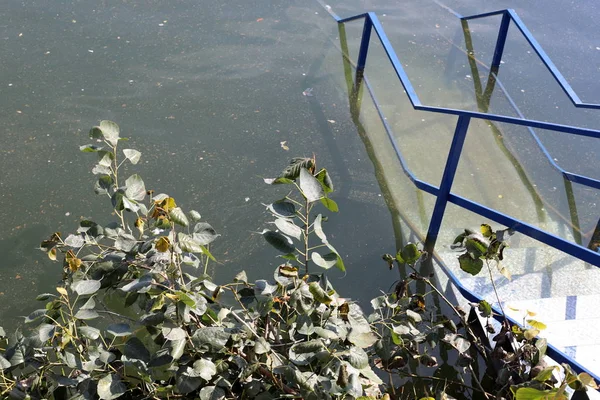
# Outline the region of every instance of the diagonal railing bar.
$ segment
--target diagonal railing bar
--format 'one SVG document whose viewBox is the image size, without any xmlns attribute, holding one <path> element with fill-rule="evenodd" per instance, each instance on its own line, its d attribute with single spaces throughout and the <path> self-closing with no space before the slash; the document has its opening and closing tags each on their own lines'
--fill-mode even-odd
<svg viewBox="0 0 600 400">
<path fill-rule="evenodd" d="M 426 245 L 425 250 L 434 255 L 434 249 L 446 206 L 448 202 L 487 218 L 600 268 L 600 254 L 547 232 L 503 213 L 450 192 L 458 164 L 462 148 L 468 129 L 469 121 L 473 118 L 553 131 L 588 137 L 600 138 L 600 131 L 521 118 L 449 108 L 422 105 L 380 22 L 374 13 L 367 13 L 341 19 L 327 6 L 322 4 L 333 18 L 340 24 L 365 18 L 358 63 L 356 69 L 356 86 L 364 83 L 368 89 L 381 120 L 405 173 L 417 187 L 436 196 L 436 203 L 425 241 Z M 439 188 L 417 178 L 410 170 L 403 157 L 394 137 L 392 129 L 387 122 L 364 74 L 371 32 L 374 29 L 412 105 L 414 110 L 453 115 L 458 117 L 453 140 Z M 574 93 L 566 81 L 549 59 L 513 10 L 503 10 L 469 17 L 460 17 L 464 19 L 481 18 L 496 15 L 503 15 L 501 31 L 508 31 L 507 15 L 517 25 L 562 87 L 567 95 Z M 598 376 L 550 344 L 547 354 L 558 362 L 568 362 L 576 372 L 588 372 L 595 380 L 600 380 Z M 482 299 L 464 287 L 459 280 L 444 264 L 440 263 L 443 270 L 464 297 L 472 301 L 478 301 Z M 598 181 L 566 172 L 564 176 L 577 183 L 587 183 L 594 188 Z M 494 60 L 500 62 L 505 38 L 498 38 Z M 588 108 L 600 108 L 600 106 L 587 104 Z M 519 325 L 516 320 L 510 319 L 512 323 Z M 570 96 L 571 100 L 579 98 Z M 353 89 L 358 93 L 357 86 Z"/>
<path fill-rule="evenodd" d="M 579 108 L 600 109 L 600 104 L 583 102 L 541 46 L 514 10 L 515 9 L 508 9 L 504 10 L 463 17 L 460 19 L 467 20 L 473 20 L 503 14 L 502 26 L 499 32 L 498 41 L 505 41 L 508 28 L 509 19 L 513 22 L 533 49 L 565 93 L 568 96 L 575 107 Z M 492 66 L 500 64 L 502 50 L 499 54 L 495 50 L 494 59 Z"/>
</svg>

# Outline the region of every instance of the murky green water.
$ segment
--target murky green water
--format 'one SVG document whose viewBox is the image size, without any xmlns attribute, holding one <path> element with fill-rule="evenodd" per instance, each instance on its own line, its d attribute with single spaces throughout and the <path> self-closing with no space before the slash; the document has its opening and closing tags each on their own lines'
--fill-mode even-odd
<svg viewBox="0 0 600 400">
<path fill-rule="evenodd" d="M 274 176 L 292 156 L 316 154 L 321 164 L 328 167 L 336 183 L 341 214 L 331 218 L 327 228 L 345 259 L 349 274 L 337 283 L 343 294 L 365 300 L 390 287 L 390 277 L 379 256 L 396 248 L 392 219 L 380 192 L 372 164 L 350 116 L 337 28 L 319 4 L 311 1 L 218 3 L 145 1 L 84 2 L 66 1 L 6 1 L 0 13 L 0 38 L 3 50 L 0 62 L 0 108 L 2 127 L 0 198 L 3 204 L 0 249 L 4 256 L 0 271 L 0 321 L 16 322 L 15 316 L 28 313 L 26 300 L 54 286 L 60 277 L 60 266 L 34 250 L 42 239 L 55 231 L 72 231 L 83 216 L 107 223 L 110 204 L 93 194 L 92 160 L 77 151 L 78 145 L 88 143 L 87 130 L 103 118 L 117 121 L 133 147 L 143 151 L 143 163 L 137 170 L 150 188 L 173 195 L 182 206 L 197 209 L 223 236 L 213 249 L 221 264 L 215 265 L 215 274 L 224 279 L 245 268 L 252 279 L 270 272 L 279 260 L 254 232 L 267 225 L 263 204 L 283 194 L 262 184 L 262 177 Z M 329 4 L 342 17 L 370 10 L 378 14 L 424 103 L 476 109 L 471 69 L 464 54 L 456 49 L 465 46 L 455 17 L 437 3 L 426 1 L 352 1 L 333 1 Z M 596 6 L 593 2 L 541 2 L 450 0 L 444 3 L 465 15 L 509 7 L 515 9 L 585 101 L 598 101 L 597 67 L 600 59 L 592 16 Z M 412 148 L 407 157 L 416 173 L 438 184 L 450 138 L 452 118 L 411 115 L 398 83 L 390 83 L 383 58 L 375 44 L 368 68 L 375 67 L 369 76 L 392 123 L 403 135 L 403 146 Z M 516 38 L 507 47 L 502 79 L 527 117 L 598 128 L 599 115 L 573 109 L 550 78 Z M 564 135 L 546 134 L 545 143 L 566 169 L 595 177 L 598 146 L 589 139 L 569 139 Z M 494 169 L 494 158 L 484 167 L 480 166 L 481 154 L 467 157 L 463 177 L 480 167 L 495 175 L 500 191 L 493 192 L 473 174 L 461 187 L 493 205 L 509 209 L 516 205 L 500 201 L 519 177 L 515 170 Z M 489 62 L 496 27 L 493 20 L 471 25 L 477 57 Z M 579 188 L 583 228 L 587 233 L 597 222 L 596 196 Z M 350 46 L 354 50 L 361 29 L 359 24 L 347 27 Z M 537 168 L 537 182 L 557 179 L 553 172 Z M 421 200 L 410 192 L 406 207 L 413 208 Z M 551 198 L 557 184 L 539 189 Z M 565 192 L 555 199 L 565 214 Z M 474 137 L 473 149 L 490 146 Z M 534 204 L 526 212 L 538 223 Z M 382 168 L 392 171 L 394 160 L 389 158 Z M 313 97 L 302 95 L 306 88 L 312 88 Z M 421 224 L 426 222 L 427 211 L 424 207 Z M 520 148 L 517 135 L 511 146 Z M 502 103 L 492 101 L 492 106 L 502 108 Z M 563 31 L 554 27 L 564 22 Z"/>
</svg>

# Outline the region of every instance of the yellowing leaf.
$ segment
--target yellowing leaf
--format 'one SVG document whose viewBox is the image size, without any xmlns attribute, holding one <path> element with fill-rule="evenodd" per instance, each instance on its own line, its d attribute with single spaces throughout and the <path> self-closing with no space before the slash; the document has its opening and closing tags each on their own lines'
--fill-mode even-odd
<svg viewBox="0 0 600 400">
<path fill-rule="evenodd" d="M 157 241 L 155 246 L 157 251 L 162 252 L 166 252 L 169 250 L 170 246 L 170 241 L 168 237 L 164 236 L 161 236 Z"/>
<path fill-rule="evenodd" d="M 66 253 L 65 258 L 65 260 L 71 272 L 76 272 L 81 266 L 82 262 L 75 254 L 72 250 L 70 250 Z"/>
<path fill-rule="evenodd" d="M 165 298 L 162 294 L 155 299 L 155 300 L 153 305 L 151 309 L 151 311 L 155 311 L 158 310 L 162 308 L 165 302 Z"/>
<path fill-rule="evenodd" d="M 525 311 L 527 312 L 527 316 L 532 317 L 537 315 L 537 313 L 533 311 L 529 310 Z"/>
<path fill-rule="evenodd" d="M 56 261 L 57 257 L 57 252 L 56 248 L 52 248 L 47 254 L 50 260 L 51 259 L 52 261 Z"/>
<path fill-rule="evenodd" d="M 135 222 L 135 226 L 140 232 L 140 234 L 142 234 L 144 230 L 145 222 L 141 217 L 138 217 Z"/>
<path fill-rule="evenodd" d="M 524 335 L 527 340 L 531 340 L 537 336 L 540 332 L 540 330 L 533 328 L 532 329 L 528 329 L 524 331 Z"/>
<path fill-rule="evenodd" d="M 587 373 L 583 372 L 578 375 L 579 380 L 586 386 L 587 386 L 594 389 L 598 389 L 598 386 L 593 378 Z"/>
<path fill-rule="evenodd" d="M 57 287 L 56 289 L 58 293 L 64 296 L 67 296 L 68 294 L 67 290 L 63 287 Z"/>
<path fill-rule="evenodd" d="M 489 238 L 491 237 L 493 233 L 492 230 L 491 226 L 487 224 L 481 224 L 480 229 L 481 232 L 484 237 Z"/>
<path fill-rule="evenodd" d="M 539 321 L 531 319 L 530 319 L 526 321 L 529 325 L 541 331 L 547 328 L 547 325 Z"/>
</svg>

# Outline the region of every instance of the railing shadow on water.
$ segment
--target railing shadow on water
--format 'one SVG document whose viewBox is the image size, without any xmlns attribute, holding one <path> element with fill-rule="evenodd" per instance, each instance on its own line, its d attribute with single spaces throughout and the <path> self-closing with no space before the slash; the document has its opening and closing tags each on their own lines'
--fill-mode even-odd
<svg viewBox="0 0 600 400">
<path fill-rule="evenodd" d="M 338 23 L 352 118 L 371 158 L 386 200 L 392 197 L 386 195 L 386 185 L 381 175 L 382 167 L 378 162 L 360 119 L 362 91 L 367 88 L 404 173 L 416 188 L 437 197 L 424 242 L 425 251 L 431 255 L 429 269 L 436 260 L 448 278 L 466 300 L 476 302 L 482 300 L 479 296 L 467 289 L 454 274 L 439 259 L 435 260 L 435 246 L 447 204 L 451 203 L 521 233 L 592 265 L 600 268 L 600 254 L 583 246 L 572 189 L 573 182 L 595 189 L 600 189 L 600 181 L 566 171 L 555 162 L 533 129 L 543 129 L 587 137 L 600 138 L 600 131 L 596 130 L 526 119 L 504 89 L 497 77 L 509 27 L 511 21 L 516 25 L 575 106 L 582 108 L 600 109 L 600 105 L 582 102 L 513 10 L 505 10 L 468 17 L 457 16 L 461 19 L 466 46 L 472 46 L 467 20 L 503 15 L 485 90 L 480 81 L 475 83 L 478 111 L 472 111 L 423 105 L 401 64 L 380 22 L 374 13 L 366 13 L 346 18 L 340 18 L 329 8 L 325 8 Z M 560 172 L 564 179 L 575 243 L 571 242 L 491 208 L 452 193 L 452 186 L 471 119 L 485 120 L 494 134 L 499 132 L 493 122 L 504 123 L 525 127 L 532 136 L 539 149 L 553 168 Z M 394 70 L 414 110 L 458 116 L 450 149 L 440 184 L 436 186 L 419 179 L 413 174 L 405 160 L 368 80 L 364 73 L 372 30 L 376 33 Z M 355 64 L 349 56 L 344 24 L 355 20 L 364 20 L 358 59 Z M 490 99 L 496 85 L 501 87 L 519 118 L 489 113 Z M 500 147 L 514 166 L 519 177 L 530 193 L 536 205 L 544 203 L 517 160 L 501 142 Z M 568 362 L 576 372 L 587 372 L 598 381 L 600 377 L 549 343 L 547 355 L 558 362 Z M 388 206 L 392 212 L 394 219 L 399 218 L 410 226 L 410 222 L 402 216 L 402 211 L 389 199 Z M 480 79 L 473 52 L 473 57 L 469 56 L 469 64 L 473 71 L 474 80 Z M 396 224 L 394 228 L 398 238 L 402 237 L 401 228 Z M 511 324 L 520 325 L 516 320 L 509 318 Z M 496 309 L 494 314 L 501 315 L 500 310 Z"/>
</svg>

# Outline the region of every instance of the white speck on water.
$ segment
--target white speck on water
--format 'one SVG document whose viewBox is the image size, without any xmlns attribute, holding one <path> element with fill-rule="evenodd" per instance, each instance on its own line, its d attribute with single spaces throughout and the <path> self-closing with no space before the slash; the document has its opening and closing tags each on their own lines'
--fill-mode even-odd
<svg viewBox="0 0 600 400">
<path fill-rule="evenodd" d="M 128 82 L 131 84 L 135 83 L 134 82 L 134 80 L 129 80 Z"/>
<path fill-rule="evenodd" d="M 249 197 L 245 197 L 244 201 L 245 199 L 245 202 L 247 202 L 251 199 Z"/>
<path fill-rule="evenodd" d="M 421 119 L 422 122 L 425 122 L 425 119 Z"/>
<path fill-rule="evenodd" d="M 499 63 L 503 64 L 506 62 L 502 61 Z"/>
<path fill-rule="evenodd" d="M 520 89 L 522 90 L 520 91 L 524 93 L 526 91 L 524 89 Z"/>
<path fill-rule="evenodd" d="M 314 95 L 312 93 L 313 89 L 313 88 L 309 88 L 305 89 L 302 93 L 305 97 L 306 96 L 310 97 Z"/>
<path fill-rule="evenodd" d="M 85 89 L 82 88 L 81 91 L 83 92 Z"/>
<path fill-rule="evenodd" d="M 600 50 L 600 47 L 596 47 L 596 50 Z"/>
<path fill-rule="evenodd" d="M 159 27 L 163 27 L 165 25 L 163 23 L 159 23 L 158 25 Z"/>
<path fill-rule="evenodd" d="M 386 14 L 382 14 L 382 16 L 385 16 L 383 17 L 388 16 Z"/>
<path fill-rule="evenodd" d="M 9 83 L 8 86 L 11 87 L 14 85 L 11 83 Z"/>
<path fill-rule="evenodd" d="M 88 49 L 89 54 L 90 53 L 94 53 L 94 50 L 90 49 Z"/>
<path fill-rule="evenodd" d="M 468 74 L 464 76 L 468 79 L 472 78 L 470 74 L 469 76 Z"/>
<path fill-rule="evenodd" d="M 70 216 L 70 212 L 66 212 L 65 215 L 66 216 Z"/>
</svg>

